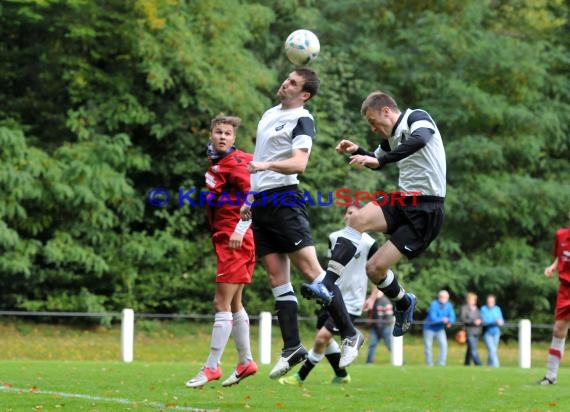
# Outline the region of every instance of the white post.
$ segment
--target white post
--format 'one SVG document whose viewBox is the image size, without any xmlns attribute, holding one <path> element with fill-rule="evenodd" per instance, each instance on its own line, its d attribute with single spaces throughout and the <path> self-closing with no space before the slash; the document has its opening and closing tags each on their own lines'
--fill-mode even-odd
<svg viewBox="0 0 570 412">
<path fill-rule="evenodd" d="M 391 364 L 394 366 L 403 366 L 403 336 L 397 337 L 392 336 L 391 347 Z"/>
<path fill-rule="evenodd" d="M 519 320 L 519 368 L 531 368 L 531 324 L 530 320 L 526 319 Z"/>
<path fill-rule="evenodd" d="M 134 329 L 134 313 L 133 309 L 123 309 L 122 313 L 121 334 L 121 356 L 123 362 L 133 362 Z"/>
<path fill-rule="evenodd" d="M 259 331 L 259 346 L 260 360 L 261 364 L 271 364 L 271 336 L 272 320 L 272 316 L 270 312 L 260 312 Z"/>
</svg>

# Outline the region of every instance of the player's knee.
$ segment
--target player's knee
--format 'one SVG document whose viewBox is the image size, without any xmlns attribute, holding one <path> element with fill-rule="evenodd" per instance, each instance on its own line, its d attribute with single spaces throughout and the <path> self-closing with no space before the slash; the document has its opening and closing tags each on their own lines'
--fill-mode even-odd
<svg viewBox="0 0 570 412">
<path fill-rule="evenodd" d="M 213 301 L 213 306 L 216 312 L 221 312 L 228 311 L 230 310 L 230 306 L 226 301 L 225 303 L 224 299 L 220 296 L 215 295 Z"/>
<path fill-rule="evenodd" d="M 346 223 L 347 225 L 356 230 L 362 232 L 363 230 L 361 229 L 363 220 L 363 216 L 360 208 L 353 208 L 352 213 L 350 214 L 345 215 Z"/>
<path fill-rule="evenodd" d="M 566 321 L 556 321 L 554 325 L 553 331 L 553 335 L 556 337 L 561 339 L 566 337 L 568 329 L 568 322 Z"/>
<path fill-rule="evenodd" d="M 316 349 L 320 352 L 324 351 L 330 339 L 330 336 L 325 336 L 321 334 L 318 333 L 315 338 L 315 340 L 314 344 Z"/>
<path fill-rule="evenodd" d="M 388 268 L 381 264 L 372 260 L 369 260 L 366 265 L 366 272 L 370 280 L 376 284 L 377 284 L 386 278 Z"/>
</svg>

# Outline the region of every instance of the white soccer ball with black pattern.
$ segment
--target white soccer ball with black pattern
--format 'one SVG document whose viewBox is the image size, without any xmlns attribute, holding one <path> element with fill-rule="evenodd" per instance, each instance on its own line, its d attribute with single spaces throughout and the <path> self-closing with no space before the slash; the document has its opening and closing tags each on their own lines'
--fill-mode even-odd
<svg viewBox="0 0 570 412">
<path fill-rule="evenodd" d="M 306 65 L 317 58 L 320 51 L 320 43 L 318 37 L 311 31 L 304 29 L 300 29 L 291 33 L 287 38 L 285 42 L 285 53 L 290 62 L 299 66 Z"/>
</svg>

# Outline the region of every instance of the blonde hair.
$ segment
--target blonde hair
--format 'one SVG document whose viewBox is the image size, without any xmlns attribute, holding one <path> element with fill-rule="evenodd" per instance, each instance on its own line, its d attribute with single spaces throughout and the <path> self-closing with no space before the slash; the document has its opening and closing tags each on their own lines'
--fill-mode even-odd
<svg viewBox="0 0 570 412">
<path fill-rule="evenodd" d="M 228 116 L 223 113 L 220 113 L 215 117 L 211 120 L 210 131 L 211 131 L 219 124 L 228 124 L 232 126 L 233 126 L 234 130 L 235 133 L 241 124 L 241 118 L 234 116 Z"/>
</svg>

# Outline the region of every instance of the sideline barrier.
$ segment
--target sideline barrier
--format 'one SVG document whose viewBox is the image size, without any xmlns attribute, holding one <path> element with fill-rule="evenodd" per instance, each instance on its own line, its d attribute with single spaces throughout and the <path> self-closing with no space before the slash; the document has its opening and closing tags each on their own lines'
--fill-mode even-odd
<svg viewBox="0 0 570 412">
<path fill-rule="evenodd" d="M 259 319 L 259 359 L 262 364 L 271 364 L 271 340 L 272 320 L 272 316 L 270 312 L 261 312 Z"/>
<path fill-rule="evenodd" d="M 392 336 L 391 349 L 391 364 L 394 366 L 403 366 L 403 336 L 397 337 Z"/>
<path fill-rule="evenodd" d="M 121 312 L 90 313 L 82 312 L 50 312 L 0 311 L 0 316 L 25 317 L 51 317 L 102 318 L 121 318 L 121 335 L 120 350 L 122 361 L 126 363 L 134 361 L 134 338 L 135 318 L 166 319 L 172 319 L 213 320 L 214 315 L 181 314 L 164 314 L 134 313 L 133 309 L 126 308 Z M 552 324 L 533 324 L 527 319 L 522 319 L 517 323 L 506 323 L 503 328 L 518 328 L 519 367 L 525 369 L 531 368 L 532 329 L 539 329 L 552 330 Z M 271 356 L 272 324 L 274 318 L 270 312 L 261 312 L 259 316 L 250 316 L 250 320 L 259 320 L 259 361 L 263 364 L 271 364 Z M 403 337 L 392 338 L 391 365 L 396 366 L 402 366 L 404 362 L 403 350 L 404 346 Z M 309 317 L 300 317 L 298 321 L 310 321 L 314 323 L 315 318 Z M 413 323 L 420 329 L 423 321 L 418 321 Z"/>
<path fill-rule="evenodd" d="M 519 341 L 519 367 L 527 369 L 531 367 L 531 323 L 529 319 L 524 319 L 519 321 L 519 333 L 518 337 Z"/>
<path fill-rule="evenodd" d="M 123 362 L 132 362 L 134 358 L 134 313 L 133 309 L 125 309 L 122 311 L 121 332 L 121 358 Z"/>
</svg>

